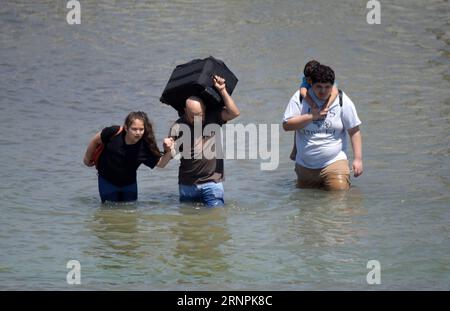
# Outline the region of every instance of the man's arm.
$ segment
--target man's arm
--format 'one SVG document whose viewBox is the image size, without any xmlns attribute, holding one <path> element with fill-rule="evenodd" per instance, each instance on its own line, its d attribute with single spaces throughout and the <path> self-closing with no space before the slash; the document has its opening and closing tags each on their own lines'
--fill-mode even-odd
<svg viewBox="0 0 450 311">
<path fill-rule="evenodd" d="M 328 112 L 328 108 L 319 110 L 317 106 L 313 106 L 311 109 L 311 113 L 295 116 L 291 118 L 284 122 L 283 123 L 283 129 L 286 131 L 291 131 L 303 128 L 313 121 L 315 121 L 322 118 L 326 116 Z"/>
<path fill-rule="evenodd" d="M 354 173 L 354 177 L 356 177 L 360 176 L 363 172 L 362 151 L 362 138 L 359 126 L 354 127 L 348 130 L 348 131 L 351 141 L 353 150 L 354 158 L 353 162 L 352 167 Z"/>
<path fill-rule="evenodd" d="M 224 101 L 225 105 L 224 109 L 221 112 L 221 117 L 224 122 L 229 121 L 239 116 L 240 112 L 238 108 L 233 99 L 228 93 L 225 86 L 225 79 L 216 75 L 213 76 L 214 85 L 219 92 L 222 97 Z"/>
<path fill-rule="evenodd" d="M 292 131 L 303 128 L 313 121 L 313 115 L 311 114 L 305 114 L 303 115 L 299 115 L 291 118 L 283 123 L 283 129 L 286 131 Z"/>
</svg>

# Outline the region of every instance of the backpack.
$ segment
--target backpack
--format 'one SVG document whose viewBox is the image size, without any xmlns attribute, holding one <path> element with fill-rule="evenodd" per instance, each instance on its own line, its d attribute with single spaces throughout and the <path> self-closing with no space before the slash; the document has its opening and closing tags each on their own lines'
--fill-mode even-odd
<svg viewBox="0 0 450 311">
<path fill-rule="evenodd" d="M 104 143 L 100 143 L 95 150 L 92 157 L 92 161 L 94 162 L 96 168 L 98 169 L 98 167 L 100 156 L 103 151 L 105 147 L 105 145 Z M 113 136 L 113 137 L 118 135 L 123 131 L 123 127 L 121 125 L 119 129 Z"/>
<path fill-rule="evenodd" d="M 343 93 L 341 89 L 338 89 L 339 103 L 340 107 L 342 107 L 343 103 Z M 303 97 L 299 94 L 300 104 L 303 100 Z"/>
</svg>

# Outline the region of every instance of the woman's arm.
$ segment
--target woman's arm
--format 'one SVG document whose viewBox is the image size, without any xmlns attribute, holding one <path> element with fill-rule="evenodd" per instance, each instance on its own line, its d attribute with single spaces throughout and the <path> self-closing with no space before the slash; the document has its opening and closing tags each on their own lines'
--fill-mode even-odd
<svg viewBox="0 0 450 311">
<path fill-rule="evenodd" d="M 92 157 L 98 145 L 99 145 L 102 143 L 100 133 L 101 135 L 101 132 L 97 132 L 99 133 L 95 134 L 89 143 L 84 157 L 83 162 L 86 166 L 90 167 L 94 166 L 94 161 L 93 163 Z"/>
<path fill-rule="evenodd" d="M 156 166 L 160 168 L 164 168 L 167 164 L 172 158 L 172 153 L 171 151 L 174 145 L 174 141 L 173 138 L 165 138 L 163 142 L 164 154 L 165 155 L 161 156 Z"/>
<path fill-rule="evenodd" d="M 156 166 L 160 168 L 164 168 L 172 158 L 171 151 L 167 152 L 162 156 L 160 158 Z"/>
<path fill-rule="evenodd" d="M 352 145 L 354 157 L 352 168 L 354 173 L 354 177 L 356 177 L 360 176 L 363 172 L 362 151 L 362 138 L 359 126 L 357 126 L 353 128 L 348 130 L 350 137 Z"/>
</svg>

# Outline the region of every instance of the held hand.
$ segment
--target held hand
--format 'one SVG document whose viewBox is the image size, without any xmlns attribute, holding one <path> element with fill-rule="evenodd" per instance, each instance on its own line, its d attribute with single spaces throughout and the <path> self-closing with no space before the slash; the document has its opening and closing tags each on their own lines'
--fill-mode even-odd
<svg viewBox="0 0 450 311">
<path fill-rule="evenodd" d="M 174 142 L 173 138 L 165 138 L 163 141 L 163 147 L 165 152 L 170 152 L 172 147 L 173 147 L 174 143 Z"/>
<path fill-rule="evenodd" d="M 358 177 L 358 176 L 362 175 L 363 171 L 363 165 L 361 160 L 356 159 L 353 161 L 352 168 L 354 175 L 354 177 Z"/>
<path fill-rule="evenodd" d="M 311 108 L 311 113 L 313 117 L 313 121 L 316 121 L 321 119 L 325 119 L 327 115 L 328 111 L 328 106 L 326 105 L 320 109 L 309 94 L 308 93 L 304 100 L 306 100 L 309 105 Z"/>
<path fill-rule="evenodd" d="M 226 90 L 225 79 L 219 76 L 215 75 L 214 74 L 213 79 L 214 85 L 219 92 Z"/>
<path fill-rule="evenodd" d="M 313 117 L 313 121 L 321 120 L 326 118 L 328 112 L 328 108 L 324 107 L 326 108 L 319 109 L 315 104 L 314 107 L 311 108 L 311 113 Z"/>
</svg>

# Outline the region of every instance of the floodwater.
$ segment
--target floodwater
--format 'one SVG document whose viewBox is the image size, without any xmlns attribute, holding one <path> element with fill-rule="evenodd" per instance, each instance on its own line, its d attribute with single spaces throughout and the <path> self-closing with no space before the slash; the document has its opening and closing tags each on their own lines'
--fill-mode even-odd
<svg viewBox="0 0 450 311">
<path fill-rule="evenodd" d="M 450 159 L 450 84 L 449 1 L 381 1 L 381 25 L 368 25 L 366 1 L 285 0 L 281 1 L 92 1 L 81 1 L 81 25 L 67 25 L 66 1 L 6 1 L 0 6 L 0 211 L 0 290 L 270 290 L 450 290 Z M 288 159 L 294 135 L 280 130 L 279 168 L 263 172 L 259 165 L 266 160 L 226 159 L 226 208 L 212 209 L 178 203 L 177 162 L 173 160 L 166 169 L 138 169 L 139 202 L 126 205 L 100 205 L 95 169 L 83 167 L 82 160 L 89 137 L 105 126 L 121 123 L 130 110 L 145 110 L 155 125 L 157 138 L 160 142 L 177 116 L 172 108 L 158 101 L 174 65 L 211 55 L 224 60 L 240 80 L 233 94 L 242 115 L 232 123 L 279 124 L 288 101 L 298 86 L 300 73 L 305 63 L 313 57 L 335 69 L 340 88 L 355 102 L 362 124 L 365 174 L 353 180 L 350 192 L 340 193 L 295 189 L 294 163 Z M 81 285 L 69 285 L 66 280 L 68 260 L 79 260 L 81 267 Z M 380 262 L 381 285 L 369 285 L 366 279 L 370 259 Z"/>
</svg>

